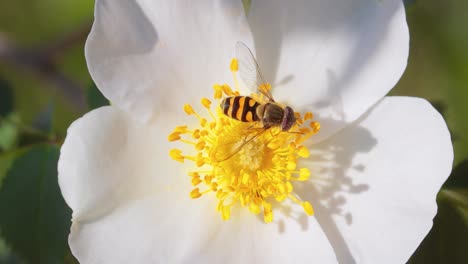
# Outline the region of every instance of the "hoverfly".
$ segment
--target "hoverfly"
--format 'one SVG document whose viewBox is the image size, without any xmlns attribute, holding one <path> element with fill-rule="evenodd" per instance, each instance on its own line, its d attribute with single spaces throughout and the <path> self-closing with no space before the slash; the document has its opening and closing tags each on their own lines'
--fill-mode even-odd
<svg viewBox="0 0 468 264">
<path fill-rule="evenodd" d="M 229 117 L 242 122 L 260 122 L 262 126 L 261 130 L 248 139 L 246 138 L 242 144 L 231 154 L 223 160 L 227 160 L 239 152 L 241 148 L 269 129 L 275 127 L 279 127 L 282 132 L 288 132 L 296 122 L 295 114 L 292 108 L 288 106 L 283 106 L 275 102 L 270 91 L 270 85 L 264 79 L 257 62 L 251 50 L 243 42 L 237 42 L 236 47 L 236 55 L 239 65 L 239 71 L 240 77 L 246 86 L 257 94 L 262 95 L 267 99 L 261 102 L 249 96 L 232 96 L 223 99 L 220 106 L 224 114 Z"/>
</svg>

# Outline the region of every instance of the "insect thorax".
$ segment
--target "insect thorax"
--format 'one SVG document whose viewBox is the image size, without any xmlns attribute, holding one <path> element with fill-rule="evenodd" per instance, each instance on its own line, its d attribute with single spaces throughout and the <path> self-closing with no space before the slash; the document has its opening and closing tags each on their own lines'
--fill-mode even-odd
<svg viewBox="0 0 468 264">
<path fill-rule="evenodd" d="M 278 105 L 274 103 L 268 103 L 264 105 L 263 117 L 262 119 L 265 127 L 280 126 L 283 118 L 284 112 L 284 110 Z"/>
</svg>

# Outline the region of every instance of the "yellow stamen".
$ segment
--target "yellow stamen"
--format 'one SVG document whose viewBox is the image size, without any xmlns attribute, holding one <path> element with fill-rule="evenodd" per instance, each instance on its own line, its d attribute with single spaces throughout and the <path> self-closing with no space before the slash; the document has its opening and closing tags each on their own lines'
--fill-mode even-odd
<svg viewBox="0 0 468 264">
<path fill-rule="evenodd" d="M 210 100 L 206 98 L 202 98 L 201 102 L 202 104 L 205 108 L 209 109 L 211 105 L 211 101 Z"/>
<path fill-rule="evenodd" d="M 174 132 L 172 133 L 168 136 L 168 140 L 171 142 L 176 141 L 181 139 L 180 133 L 178 132 Z"/>
<path fill-rule="evenodd" d="M 184 110 L 187 115 L 191 115 L 195 113 L 195 112 L 190 104 L 185 104 L 184 106 Z"/>
<path fill-rule="evenodd" d="M 221 212 L 223 221 L 224 220 L 229 220 L 230 218 L 230 207 L 226 206 L 227 207 L 222 207 Z"/>
<path fill-rule="evenodd" d="M 312 205 L 308 202 L 306 201 L 302 203 L 302 205 L 304 209 L 305 212 L 310 216 L 311 216 L 315 213 L 314 212 Z"/>
<path fill-rule="evenodd" d="M 273 215 L 272 208 L 271 204 L 267 203 L 264 203 L 263 207 L 264 209 L 264 221 L 267 223 L 271 223 L 273 220 Z"/>
<path fill-rule="evenodd" d="M 238 70 L 238 60 L 235 58 L 234 58 L 231 60 L 230 69 L 232 72 L 237 72 Z"/>
<path fill-rule="evenodd" d="M 190 194 L 190 196 L 193 200 L 194 199 L 201 197 L 203 195 L 199 192 L 199 188 L 196 188 L 192 190 Z"/>
<path fill-rule="evenodd" d="M 298 180 L 300 181 L 304 181 L 309 179 L 311 174 L 309 169 L 307 168 L 301 168 L 299 173 L 299 177 Z"/>
<path fill-rule="evenodd" d="M 303 158 L 308 158 L 310 156 L 310 152 L 309 151 L 306 147 L 302 146 L 299 148 L 298 155 Z"/>
<path fill-rule="evenodd" d="M 213 86 L 213 88 L 215 91 L 214 95 L 214 99 L 218 100 L 222 97 L 223 93 L 223 87 L 217 84 Z"/>
<path fill-rule="evenodd" d="M 308 113 L 305 113 L 304 118 L 305 122 L 307 120 L 309 120 L 313 118 L 313 114 L 311 112 L 307 112 Z"/>
<path fill-rule="evenodd" d="M 175 160 L 183 163 L 184 161 L 184 156 L 182 155 L 182 151 L 177 149 L 172 149 L 169 154 L 171 158 Z"/>
<path fill-rule="evenodd" d="M 225 84 L 223 86 L 222 84 L 222 89 L 225 95 L 229 96 L 233 96 L 235 95 L 233 91 L 232 90 L 229 85 Z"/>
<path fill-rule="evenodd" d="M 174 130 L 174 132 L 185 133 L 187 132 L 187 128 L 189 127 L 185 126 L 177 126 Z"/>
<path fill-rule="evenodd" d="M 314 131 L 316 134 L 320 129 L 320 124 L 317 122 L 312 122 L 311 121 L 310 126 Z"/>
<path fill-rule="evenodd" d="M 202 182 L 200 178 L 201 177 L 193 177 L 192 180 L 192 185 L 195 186 L 201 183 Z"/>
<path fill-rule="evenodd" d="M 194 166 L 188 173 L 192 185 L 194 189 L 190 191 L 190 198 L 195 199 L 210 193 L 218 200 L 216 209 L 224 220 L 229 220 L 236 204 L 246 208 L 254 214 L 263 214 L 263 218 L 266 223 L 272 222 L 274 218 L 272 202 L 282 202 L 288 199 L 301 206 L 307 215 L 313 215 L 313 209 L 310 202 L 301 200 L 294 192 L 293 182 L 307 181 L 312 175 L 309 169 L 298 165 L 299 159 L 310 157 L 310 151 L 302 144 L 305 140 L 318 132 L 320 128 L 320 123 L 314 121 L 310 121 L 313 117 L 312 113 L 305 113 L 304 118 L 296 112 L 297 124 L 288 132 L 283 132 L 277 127 L 271 128 L 247 143 L 246 142 L 262 128 L 262 123 L 250 123 L 238 121 L 224 114 L 219 106 L 223 97 L 239 95 L 238 90 L 233 91 L 229 85 L 213 85 L 215 104 L 208 98 L 201 98 L 201 105 L 208 110 L 209 118 L 197 113 L 191 105 L 187 104 L 183 108 L 187 115 L 191 115 L 198 119 L 199 127 L 191 128 L 184 125 L 176 127 L 168 136 L 168 141 L 174 141 L 190 146 L 193 152 L 183 156 L 181 149 L 171 149 L 169 154 L 172 159 L 181 162 L 188 161 L 193 162 Z M 235 58 L 230 66 L 234 79 L 239 66 Z M 271 84 L 261 84 L 260 88 L 268 92 L 271 88 Z M 254 94 L 253 98 L 259 98 L 261 94 Z M 214 104 L 217 109 L 212 109 Z"/>
</svg>

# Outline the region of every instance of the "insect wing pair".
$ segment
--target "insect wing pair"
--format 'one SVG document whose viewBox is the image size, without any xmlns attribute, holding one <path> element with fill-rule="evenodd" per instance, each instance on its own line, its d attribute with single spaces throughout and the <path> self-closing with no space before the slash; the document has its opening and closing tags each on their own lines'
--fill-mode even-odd
<svg viewBox="0 0 468 264">
<path fill-rule="evenodd" d="M 223 113 L 231 118 L 244 122 L 255 122 L 261 125 L 260 129 L 252 127 L 251 131 L 247 131 L 249 135 L 245 137 L 243 142 L 227 156 L 222 158 L 220 161 L 226 160 L 232 157 L 236 154 L 246 145 L 262 134 L 270 128 L 275 127 L 279 127 L 284 132 L 289 131 L 296 121 L 295 115 L 293 110 L 290 106 L 283 107 L 275 102 L 271 93 L 271 85 L 265 81 L 258 64 L 251 50 L 242 42 L 236 43 L 236 55 L 238 62 L 240 77 L 246 86 L 257 95 L 262 95 L 255 99 L 249 96 L 234 96 L 225 98 L 222 102 L 221 106 Z"/>
</svg>

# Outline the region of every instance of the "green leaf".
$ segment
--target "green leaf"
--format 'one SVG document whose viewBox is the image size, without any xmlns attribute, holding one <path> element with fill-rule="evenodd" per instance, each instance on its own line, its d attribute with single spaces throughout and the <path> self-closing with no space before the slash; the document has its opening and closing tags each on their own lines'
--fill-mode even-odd
<svg viewBox="0 0 468 264">
<path fill-rule="evenodd" d="M 2 235 L 11 249 L 30 263 L 63 263 L 69 251 L 67 244 L 67 238 L 70 227 L 71 211 L 67 206 L 62 198 L 57 179 L 57 164 L 59 156 L 59 150 L 57 146 L 39 145 L 28 150 L 15 161 L 8 172 L 3 182 L 3 186 L 0 190 L 0 228 Z"/>
<path fill-rule="evenodd" d="M 26 151 L 23 149 L 15 149 L 15 150 L 7 152 L 0 154 L 0 191 L 3 183 L 3 180 L 6 176 L 16 158 L 24 153 Z"/>
<path fill-rule="evenodd" d="M 444 188 L 468 188 L 468 159 L 466 159 L 462 161 L 452 170 L 452 172 L 450 176 L 444 184 Z"/>
<path fill-rule="evenodd" d="M 442 189 L 439 195 L 439 199 L 448 203 L 456 210 L 461 218 L 464 222 L 465 223 L 465 227 L 468 228 L 468 188 L 460 188 L 456 189 Z"/>
<path fill-rule="evenodd" d="M 22 264 L 25 262 L 12 252 L 11 251 L 11 250 L 7 245 L 3 238 L 0 237 L 0 263 L 11 264 Z"/>
<path fill-rule="evenodd" d="M 430 232 L 413 255 L 408 263 L 412 264 L 425 263 L 423 264 L 434 263 L 465 263 L 468 258 L 468 187 L 461 189 L 445 189 L 441 190 L 438 196 L 438 213 L 434 220 L 434 225 Z"/>
<path fill-rule="evenodd" d="M 14 97 L 13 92 L 9 83 L 5 80 L 1 78 L 0 79 L 0 116 L 5 116 L 12 112 L 14 109 Z"/>
<path fill-rule="evenodd" d="M 98 108 L 104 106 L 109 105 L 109 102 L 100 91 L 96 86 L 94 83 L 87 89 L 87 94 L 88 106 L 90 110 Z"/>
<path fill-rule="evenodd" d="M 18 140 L 19 134 L 19 129 L 17 125 L 19 121 L 19 119 L 18 115 L 14 113 L 10 113 L 7 117 L 1 117 L 0 120 L 0 151 L 4 151 L 12 149 L 16 144 Z"/>
<path fill-rule="evenodd" d="M 413 4 L 414 6 L 415 0 L 405 0 L 403 1 L 406 9 L 411 7 Z"/>
</svg>

